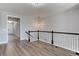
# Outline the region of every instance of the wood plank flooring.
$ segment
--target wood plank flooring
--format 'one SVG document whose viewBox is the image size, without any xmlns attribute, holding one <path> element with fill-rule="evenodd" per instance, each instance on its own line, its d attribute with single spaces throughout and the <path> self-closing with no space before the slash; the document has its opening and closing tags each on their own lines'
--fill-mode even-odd
<svg viewBox="0 0 79 59">
<path fill-rule="evenodd" d="M 71 51 L 64 49 L 59 47 L 57 48 L 53 45 L 43 42 L 39 41 L 31 42 L 27 42 L 27 40 L 18 41 L 20 40 L 18 38 L 16 39 L 13 40 L 13 39 L 9 41 L 9 43 L 8 44 L 0 45 L 0 55 L 3 56 L 78 56 L 76 54 Z M 11 36 L 10 39 L 12 38 Z"/>
</svg>

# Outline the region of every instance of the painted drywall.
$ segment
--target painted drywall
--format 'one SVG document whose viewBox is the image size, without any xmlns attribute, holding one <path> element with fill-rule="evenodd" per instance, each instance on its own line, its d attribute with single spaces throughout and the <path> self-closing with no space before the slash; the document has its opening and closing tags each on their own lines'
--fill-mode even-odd
<svg viewBox="0 0 79 59">
<path fill-rule="evenodd" d="M 14 33 L 19 39 L 20 37 L 20 22 L 18 21 L 14 21 Z"/>
<path fill-rule="evenodd" d="M 69 10 L 62 13 L 61 14 L 46 18 L 48 19 L 48 26 L 47 26 L 47 30 L 59 31 L 58 32 L 71 32 L 71 33 L 79 33 L 79 8 L 72 8 L 71 10 Z M 62 47 L 73 51 L 79 52 L 79 36 L 75 36 L 76 35 L 54 34 L 54 38 L 53 38 L 54 39 L 54 45 L 60 46 L 59 47 Z M 51 43 L 51 37 L 49 37 L 49 35 L 42 34 L 43 37 L 43 39 L 40 40 L 48 43 Z M 45 39 L 47 39 L 47 41 Z M 49 38 L 48 37 L 49 37 Z M 47 38 L 48 38 L 48 39 Z"/>
<path fill-rule="evenodd" d="M 10 22 L 12 23 L 8 22 L 8 34 L 14 34 L 14 23 L 12 22 Z"/>
<path fill-rule="evenodd" d="M 30 31 L 33 30 L 31 31 L 35 30 L 33 31 L 37 30 L 35 31 L 40 30 L 47 30 L 48 24 L 47 22 L 49 21 L 45 19 L 46 18 L 40 19 L 42 20 L 38 22 L 38 20 L 36 16 L 23 16 L 21 21 L 20 22 L 20 34 L 21 40 L 27 39 L 28 41 L 28 35 L 24 32 L 27 31 L 27 33 L 30 29 Z M 36 38 L 38 37 L 37 34 L 39 33 L 32 33 L 30 34 L 34 37 L 32 38 L 31 36 L 31 41 L 35 41 L 39 39 Z M 40 34 L 40 39 L 42 39 L 42 34 L 40 32 L 41 36 Z M 41 26 L 40 24 L 37 23 L 41 22 Z M 38 26 L 40 25 L 40 27 Z M 47 42 L 49 42 L 48 40 Z M 50 35 L 50 34 L 49 33 L 49 35 Z M 47 35 L 47 37 L 48 37 L 48 36 Z M 47 39 L 46 38 L 46 40 L 47 40 Z"/>
<path fill-rule="evenodd" d="M 7 32 L 8 34 L 7 27 L 7 22 L 6 17 L 4 12 L 2 12 L 4 13 L 0 12 L 0 44 L 8 42 L 8 37 Z"/>
<path fill-rule="evenodd" d="M 20 19 L 20 36 L 21 40 L 27 39 L 28 41 L 28 35 L 24 32 L 27 31 L 28 32 L 30 30 L 36 30 L 33 25 L 34 21 L 35 23 L 34 19 L 36 18 L 29 16 L 24 16 L 23 16 L 21 21 Z M 33 41 L 37 40 L 37 36 L 36 35 L 38 34 L 34 33 L 31 33 L 31 36 L 32 34 L 34 38 L 31 39 L 31 41 Z"/>
</svg>

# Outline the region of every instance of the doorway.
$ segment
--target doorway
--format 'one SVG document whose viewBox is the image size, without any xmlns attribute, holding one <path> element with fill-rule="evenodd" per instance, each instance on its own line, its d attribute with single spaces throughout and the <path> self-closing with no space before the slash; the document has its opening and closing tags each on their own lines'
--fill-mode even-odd
<svg viewBox="0 0 79 59">
<path fill-rule="evenodd" d="M 12 17 L 8 17 L 8 40 L 11 41 L 16 40 L 20 40 L 20 18 Z"/>
</svg>

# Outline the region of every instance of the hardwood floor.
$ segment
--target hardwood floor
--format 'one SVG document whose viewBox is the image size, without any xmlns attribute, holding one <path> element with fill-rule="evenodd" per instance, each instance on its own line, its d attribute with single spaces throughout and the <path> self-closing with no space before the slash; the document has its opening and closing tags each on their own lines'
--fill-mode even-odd
<svg viewBox="0 0 79 59">
<path fill-rule="evenodd" d="M 0 45 L 0 55 L 3 56 L 75 56 L 77 55 L 73 53 L 73 52 L 59 47 L 57 48 L 53 45 L 43 42 L 39 41 L 31 42 L 27 42 L 27 40 L 19 41 L 18 37 L 17 40 L 15 37 L 14 40 L 11 36 L 10 38 L 11 40 L 7 43 L 9 44 Z"/>
</svg>

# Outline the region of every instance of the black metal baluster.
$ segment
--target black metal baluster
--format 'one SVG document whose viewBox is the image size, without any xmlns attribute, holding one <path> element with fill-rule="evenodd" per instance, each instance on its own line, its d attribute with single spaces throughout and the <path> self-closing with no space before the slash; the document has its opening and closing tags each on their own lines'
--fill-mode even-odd
<svg viewBox="0 0 79 59">
<path fill-rule="evenodd" d="M 53 45 L 53 30 L 52 33 L 52 42 L 51 42 Z"/>
<path fill-rule="evenodd" d="M 38 41 L 39 39 L 39 30 L 37 31 L 38 33 Z"/>
<path fill-rule="evenodd" d="M 28 31 L 29 35 L 28 36 L 28 42 L 30 42 L 30 31 Z"/>
</svg>

